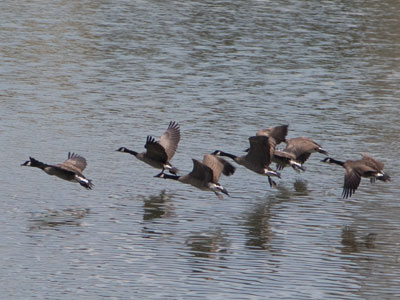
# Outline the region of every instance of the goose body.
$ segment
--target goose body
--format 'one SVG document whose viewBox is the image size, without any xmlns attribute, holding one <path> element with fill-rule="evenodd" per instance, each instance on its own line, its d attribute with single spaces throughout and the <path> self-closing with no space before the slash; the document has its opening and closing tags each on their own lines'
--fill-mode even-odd
<svg viewBox="0 0 400 300">
<path fill-rule="evenodd" d="M 257 131 L 256 136 L 267 136 L 269 139 L 269 144 L 271 145 L 270 150 L 270 155 L 271 159 L 273 157 L 273 153 L 277 145 L 278 145 L 283 142 L 286 142 L 286 137 L 288 133 L 288 126 L 290 125 L 278 125 L 280 126 L 276 126 L 265 129 L 260 129 L 262 130 Z M 247 152 L 249 151 L 249 147 L 246 151 Z"/>
<path fill-rule="evenodd" d="M 267 136 L 269 139 L 269 144 L 271 145 L 271 149 L 273 150 L 277 147 L 276 146 L 283 142 L 286 142 L 286 137 L 288 133 L 288 129 L 289 125 L 281 125 L 273 127 L 272 127 L 265 129 L 259 130 L 256 134 L 256 136 Z M 274 152 L 271 152 L 271 158 L 273 153 Z"/>
<path fill-rule="evenodd" d="M 147 137 L 145 146 L 146 151 L 141 153 L 122 147 L 117 150 L 121 152 L 128 153 L 135 156 L 138 159 L 154 168 L 163 170 L 161 172 L 163 173 L 166 168 L 170 173 L 177 175 L 176 174 L 178 170 L 171 165 L 170 161 L 174 155 L 177 149 L 178 144 L 180 140 L 180 127 L 178 123 L 171 121 L 167 129 L 160 138 L 157 142 L 153 137 L 149 136 Z"/>
<path fill-rule="evenodd" d="M 237 163 L 258 174 L 267 176 L 271 187 L 277 184 L 269 177 L 274 176 L 280 178 L 280 174 L 269 167 L 271 160 L 270 151 L 272 146 L 269 142 L 269 137 L 262 135 L 257 136 L 253 136 L 249 138 L 250 147 L 246 155 L 238 156 L 219 150 L 214 151 L 213 154 L 220 156 L 225 156 L 230 158 Z"/>
<path fill-rule="evenodd" d="M 324 149 L 312 139 L 307 137 L 296 137 L 288 140 L 285 148 L 281 151 L 279 150 L 275 150 L 272 160 L 274 162 L 277 164 L 277 169 L 281 170 L 289 165 L 298 172 L 300 170 L 305 171 L 305 167 L 303 165 L 308 159 L 312 153 L 316 153 L 317 152 L 328 156 L 328 152 Z"/>
<path fill-rule="evenodd" d="M 93 185 L 91 180 L 86 178 L 82 173 L 86 167 L 87 163 L 85 158 L 77 154 L 69 152 L 67 160 L 60 164 L 52 165 L 46 164 L 37 160 L 32 157 L 31 156 L 29 160 L 22 164 L 22 166 L 27 166 L 40 168 L 49 175 L 53 175 L 62 179 L 69 181 L 77 182 L 81 185 L 87 189 L 92 189 Z"/>
<path fill-rule="evenodd" d="M 391 177 L 383 172 L 384 164 L 371 156 L 363 154 L 362 158 L 358 160 L 348 160 L 344 162 L 328 157 L 323 160 L 323 162 L 336 164 L 342 166 L 345 170 L 344 183 L 342 195 L 346 199 L 354 194 L 360 184 L 362 177 L 366 178 L 370 178 L 371 183 L 377 180 L 385 181 L 391 181 Z"/>
<path fill-rule="evenodd" d="M 201 162 L 193 158 L 193 167 L 192 171 L 188 174 L 180 176 L 161 173 L 155 176 L 157 177 L 176 180 L 180 182 L 185 184 L 189 184 L 199 189 L 204 190 L 211 190 L 217 195 L 219 199 L 222 199 L 220 192 L 229 195 L 226 189 L 219 183 L 219 179 L 222 173 L 227 176 L 233 175 L 235 171 L 235 167 L 223 159 L 212 154 L 208 154 L 203 156 L 203 161 Z"/>
</svg>

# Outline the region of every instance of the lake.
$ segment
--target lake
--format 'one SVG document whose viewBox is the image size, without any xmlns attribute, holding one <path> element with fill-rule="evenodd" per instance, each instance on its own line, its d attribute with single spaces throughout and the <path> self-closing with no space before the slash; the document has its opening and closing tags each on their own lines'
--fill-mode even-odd
<svg viewBox="0 0 400 300">
<path fill-rule="evenodd" d="M 399 132 L 400 32 L 400 1 L 365 1 L 140 1 L 6 1 L 0 2 L 0 79 L 1 208 L 0 289 L 4 299 L 393 299 L 400 295 L 400 208 L 396 175 L 400 150 Z M 357 159 L 364 151 L 384 162 L 393 182 L 371 184 L 366 178 L 351 199 L 341 199 L 344 169 L 322 163 L 323 155 L 316 153 L 306 162 L 307 171 L 299 174 L 288 168 L 283 170 L 276 188 L 270 188 L 267 179 L 237 165 L 236 174 L 219 180 L 232 196 L 220 200 L 212 193 L 176 182 L 153 178 L 158 172 L 130 155 L 114 151 L 122 146 L 141 152 L 149 134 L 158 138 L 172 121 L 180 122 L 182 139 L 172 163 L 184 174 L 192 170 L 192 158 L 199 159 L 217 149 L 242 155 L 249 144 L 248 139 L 260 129 L 289 123 L 288 138 L 310 136 L 336 159 Z M 68 152 L 78 153 L 88 160 L 84 173 L 95 185 L 93 191 L 49 175 L 40 170 L 20 167 L 31 156 L 50 165 L 66 160 Z"/>
</svg>

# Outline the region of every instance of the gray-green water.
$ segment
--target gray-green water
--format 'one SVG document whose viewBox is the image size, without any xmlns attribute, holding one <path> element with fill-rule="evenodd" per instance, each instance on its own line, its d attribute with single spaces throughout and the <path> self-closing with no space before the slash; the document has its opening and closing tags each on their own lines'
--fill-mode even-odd
<svg viewBox="0 0 400 300">
<path fill-rule="evenodd" d="M 3 299 L 395 299 L 400 294 L 400 210 L 397 172 L 399 155 L 400 5 L 398 1 L 116 1 L 6 1 L 0 2 L 0 170 L 0 237 L 0 292 Z M 147 135 L 160 136 L 171 119 L 181 123 L 182 138 L 173 163 L 185 173 L 192 169 L 192 160 L 217 149 L 240 154 L 248 147 L 247 139 L 259 129 L 286 123 L 291 124 L 288 137 L 309 136 L 325 147 L 333 157 L 344 159 L 358 158 L 360 152 L 367 152 L 385 162 L 393 182 L 371 184 L 365 179 L 354 196 L 347 200 L 340 199 L 344 170 L 323 164 L 321 154 L 313 154 L 307 164 L 307 171 L 300 175 L 286 168 L 276 189 L 269 188 L 266 179 L 238 166 L 235 176 L 220 179 L 232 196 L 221 201 L 212 193 L 152 177 L 158 172 L 130 156 L 114 151 L 121 146 L 142 151 Z M 18 166 L 31 156 L 48 163 L 62 163 L 69 150 L 87 157 L 88 166 L 84 173 L 93 180 L 96 189 L 88 191 L 79 186 L 47 175 L 42 171 Z"/>
</svg>

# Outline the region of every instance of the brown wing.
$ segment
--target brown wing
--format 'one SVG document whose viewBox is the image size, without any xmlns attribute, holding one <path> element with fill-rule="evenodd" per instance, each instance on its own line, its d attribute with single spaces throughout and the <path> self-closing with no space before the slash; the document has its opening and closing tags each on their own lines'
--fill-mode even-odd
<svg viewBox="0 0 400 300">
<path fill-rule="evenodd" d="M 290 160 L 296 160 L 296 158 L 294 154 L 290 152 L 287 152 L 279 150 L 274 150 L 274 156 L 272 157 L 272 161 L 276 163 L 277 167 L 278 170 L 282 170 L 283 168 L 289 164 Z"/>
<path fill-rule="evenodd" d="M 164 163 L 166 163 L 168 160 L 167 154 L 163 146 L 160 145 L 153 137 L 149 136 L 148 136 L 146 140 L 145 148 L 147 149 L 146 156 L 151 159 L 156 161 L 160 161 Z"/>
<path fill-rule="evenodd" d="M 271 139 L 271 138 L 274 140 L 275 144 L 275 146 L 281 143 L 286 141 L 286 137 L 288 133 L 288 126 L 290 125 L 281 125 L 279 126 L 271 127 L 267 129 L 259 130 L 256 135 L 258 136 L 263 135 L 267 136 Z M 271 141 L 269 142 L 272 143 Z"/>
<path fill-rule="evenodd" d="M 271 156 L 270 152 L 271 146 L 269 142 L 269 138 L 266 136 L 253 136 L 249 138 L 250 146 L 250 148 L 248 154 L 246 155 L 246 159 L 250 162 L 255 165 L 267 167 L 271 162 Z"/>
<path fill-rule="evenodd" d="M 235 167 L 231 164 L 222 158 L 215 155 L 209 154 L 203 156 L 203 164 L 207 166 L 212 170 L 213 176 L 213 183 L 218 183 L 220 177 L 222 173 L 227 176 L 233 175 L 235 171 Z"/>
<path fill-rule="evenodd" d="M 284 150 L 285 152 L 289 152 L 293 153 L 296 157 L 297 161 L 303 164 L 309 157 L 312 153 L 317 151 L 320 147 L 317 143 L 315 143 L 312 139 L 304 137 L 297 137 L 299 138 L 295 138 L 288 140 L 286 148 Z"/>
<path fill-rule="evenodd" d="M 206 182 L 212 182 L 213 178 L 213 172 L 210 167 L 207 166 L 201 162 L 195 159 L 192 159 L 193 163 L 193 167 L 192 171 L 188 174 L 189 176 L 198 180 Z"/>
<path fill-rule="evenodd" d="M 344 165 L 345 170 L 346 170 L 344 179 L 343 198 L 347 198 L 354 194 L 360 183 L 362 176 L 366 177 L 373 176 L 377 171 L 366 165 L 362 159 L 357 161 L 346 161 Z"/>
<path fill-rule="evenodd" d="M 175 153 L 177 149 L 178 144 L 180 140 L 180 127 L 178 123 L 174 122 L 171 121 L 167 129 L 160 138 L 159 143 L 164 148 L 168 158 L 168 161 L 171 160 Z"/>
<path fill-rule="evenodd" d="M 303 164 L 307 161 L 311 154 L 312 153 L 307 152 L 305 153 L 301 154 L 303 155 L 298 156 L 296 160 L 302 164 Z"/>
<path fill-rule="evenodd" d="M 68 152 L 68 159 L 61 164 L 57 164 L 56 166 L 67 170 L 80 172 L 80 173 L 86 168 L 87 164 L 86 159 L 83 157 L 77 154 Z"/>
<path fill-rule="evenodd" d="M 377 171 L 382 171 L 384 167 L 384 163 L 381 162 L 375 159 L 375 158 L 364 153 L 361 155 L 363 155 L 362 160 L 364 161 L 366 165 L 372 167 L 370 168 L 374 168 Z"/>
<path fill-rule="evenodd" d="M 361 179 L 361 176 L 357 171 L 350 167 L 346 167 L 346 165 L 345 164 L 345 169 L 346 169 L 345 173 L 343 190 L 342 194 L 343 198 L 347 198 L 352 196 L 358 187 L 360 183 Z"/>
</svg>

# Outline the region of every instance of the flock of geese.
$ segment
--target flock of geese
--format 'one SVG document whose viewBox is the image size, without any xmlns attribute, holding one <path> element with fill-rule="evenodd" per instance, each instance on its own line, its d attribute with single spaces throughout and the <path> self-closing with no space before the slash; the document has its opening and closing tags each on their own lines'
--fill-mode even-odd
<svg viewBox="0 0 400 300">
<path fill-rule="evenodd" d="M 229 195 L 227 190 L 219 182 L 221 175 L 229 176 L 234 174 L 236 167 L 221 157 L 228 157 L 238 164 L 258 174 L 267 176 L 270 186 L 274 187 L 276 183 L 271 177 L 281 178 L 279 171 L 289 166 L 298 172 L 305 171 L 304 164 L 312 153 L 318 152 L 327 156 L 322 162 L 340 165 L 345 169 L 344 184 L 342 194 L 343 198 L 352 197 L 359 185 L 362 177 L 370 178 L 371 183 L 377 180 L 390 181 L 390 177 L 383 170 L 385 164 L 364 153 L 361 159 L 341 161 L 328 157 L 328 152 L 310 138 L 304 137 L 298 137 L 287 140 L 288 125 L 282 125 L 260 130 L 255 135 L 249 138 L 250 147 L 245 150 L 245 155 L 239 156 L 218 150 L 204 156 L 202 162 L 193 158 L 193 168 L 191 172 L 185 175 L 178 175 L 178 169 L 172 166 L 170 162 L 176 152 L 180 138 L 180 127 L 178 123 L 171 121 L 167 129 L 157 142 L 151 135 L 147 137 L 145 147 L 146 151 L 141 153 L 122 147 L 115 151 L 128 153 L 154 168 L 162 170 L 154 177 L 176 180 L 182 183 L 191 185 L 202 190 L 212 190 L 220 199 L 224 198 L 221 193 Z M 67 160 L 60 164 L 50 165 L 39 161 L 31 157 L 21 165 L 40 168 L 49 175 L 53 175 L 65 180 L 77 182 L 88 190 L 93 188 L 92 180 L 86 178 L 82 173 L 87 165 L 85 158 L 75 153 L 68 153 Z M 281 143 L 286 143 L 286 147 L 282 151 L 275 148 Z M 276 164 L 275 170 L 270 167 L 272 162 Z M 166 174 L 166 170 L 171 174 Z"/>
</svg>

